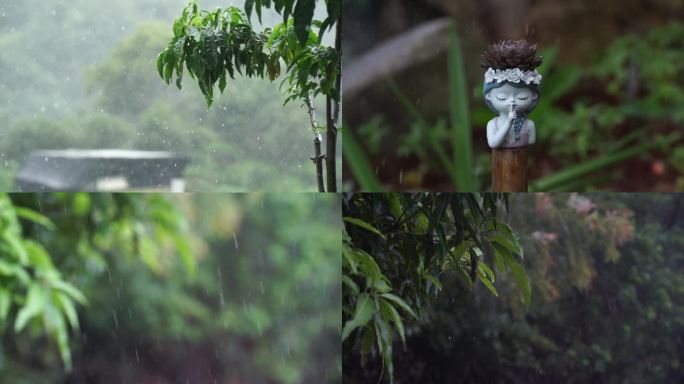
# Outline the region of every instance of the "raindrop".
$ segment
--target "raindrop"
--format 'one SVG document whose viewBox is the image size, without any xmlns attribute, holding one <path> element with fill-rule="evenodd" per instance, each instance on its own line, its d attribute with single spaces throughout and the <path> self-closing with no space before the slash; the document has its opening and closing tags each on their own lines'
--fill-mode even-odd
<svg viewBox="0 0 684 384">
<path fill-rule="evenodd" d="M 119 327 L 118 317 L 115 309 L 112 309 L 113 318 L 114 320 L 115 328 L 118 329 Z"/>
<path fill-rule="evenodd" d="M 140 364 L 140 360 L 139 356 L 138 351 L 139 350 L 135 349 L 135 354 L 137 363 Z"/>
<path fill-rule="evenodd" d="M 233 234 L 235 246 L 236 250 L 240 249 L 239 248 L 238 242 L 235 231 Z"/>
</svg>

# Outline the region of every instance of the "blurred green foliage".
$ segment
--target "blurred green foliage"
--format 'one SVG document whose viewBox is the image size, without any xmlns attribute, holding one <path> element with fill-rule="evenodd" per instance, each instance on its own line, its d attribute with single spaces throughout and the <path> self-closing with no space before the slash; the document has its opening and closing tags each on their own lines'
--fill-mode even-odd
<svg viewBox="0 0 684 384">
<path fill-rule="evenodd" d="M 394 355 L 397 382 L 443 383 L 448 382 L 477 383 L 587 383 L 646 383 L 679 382 L 683 379 L 681 337 L 684 333 L 684 280 L 682 276 L 684 223 L 682 213 L 683 198 L 679 195 L 657 194 L 517 194 L 511 196 L 509 213 L 512 227 L 521 237 L 525 252 L 524 264 L 532 287 L 532 302 L 527 310 L 515 296 L 501 294 L 498 300 L 482 290 L 469 291 L 461 279 L 444 277 L 442 294 L 426 308 L 423 321 L 407 330 L 406 349 L 396 349 Z M 374 379 L 382 368 L 372 361 L 363 366 L 358 365 L 356 351 L 344 348 L 345 373 L 352 382 L 365 382 Z M 514 289 L 514 280 L 503 274 L 494 284 L 499 293 Z"/>
<path fill-rule="evenodd" d="M 442 281 L 448 276 L 456 276 L 471 288 L 478 280 L 495 296 L 499 295 L 493 284 L 496 278 L 495 267 L 500 274 L 508 270 L 517 281 L 524 303 L 528 306 L 530 299 L 530 287 L 527 275 L 518 260 L 522 255 L 522 249 L 516 236 L 498 214 L 499 206 L 508 204 L 508 196 L 496 194 L 408 194 L 389 193 L 385 194 L 347 194 L 343 204 L 345 227 L 343 242 L 343 320 L 342 342 L 348 358 L 364 362 L 368 356 L 379 356 L 389 382 L 394 382 L 393 342 L 395 330 L 406 349 L 407 330 L 426 318 L 429 308 L 443 289 Z"/>
<path fill-rule="evenodd" d="M 84 382 L 121 381 L 137 382 L 154 381 L 244 382 L 265 383 L 339 382 L 341 367 L 339 352 L 340 306 L 340 263 L 337 257 L 341 243 L 339 201 L 336 196 L 287 194 L 213 195 L 63 194 L 11 195 L 13 209 L 39 212 L 55 225 L 51 230 L 29 221 L 23 224 L 20 238 L 43 246 L 63 280 L 77 288 L 87 300 L 87 305 L 75 307 L 78 324 L 72 327 L 67 346 L 73 357 L 73 371 L 67 372 L 53 357 L 53 349 L 46 346 L 48 330 L 39 328 L 30 335 L 15 332 L 2 321 L 3 339 L 0 350 L 0 375 L 15 382 L 56 381 Z M 17 306 L 28 296 L 24 288 L 16 291 Z M 7 319 L 16 318 L 14 308 Z"/>
</svg>

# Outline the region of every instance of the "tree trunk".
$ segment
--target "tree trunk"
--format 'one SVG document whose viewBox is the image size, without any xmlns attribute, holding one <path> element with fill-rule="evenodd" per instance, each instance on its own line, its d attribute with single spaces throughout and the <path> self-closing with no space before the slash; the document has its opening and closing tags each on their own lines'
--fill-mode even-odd
<svg viewBox="0 0 684 384">
<path fill-rule="evenodd" d="M 324 156 L 322 156 L 321 151 L 321 141 L 318 135 L 314 139 L 315 153 L 314 157 L 310 159 L 314 162 L 316 169 L 316 175 L 318 187 L 318 192 L 325 192 L 325 189 L 323 177 L 323 160 Z"/>
<path fill-rule="evenodd" d="M 341 44 L 342 19 L 340 15 L 337 21 L 336 32 L 335 47 L 340 58 L 338 72 L 335 86 L 339 96 L 338 100 L 334 100 L 329 96 L 326 97 L 326 124 L 327 128 L 326 133 L 326 166 L 327 186 L 328 192 L 337 192 L 336 161 L 336 146 L 340 111 L 341 87 L 341 75 L 342 77 L 341 64 L 342 51 Z"/>
<path fill-rule="evenodd" d="M 315 165 L 316 169 L 316 176 L 318 188 L 318 192 L 325 192 L 325 187 L 323 177 L 323 160 L 325 156 L 321 154 L 321 136 L 318 132 L 317 122 L 312 98 L 310 96 L 305 99 L 307 105 L 310 117 L 310 121 L 312 129 L 314 136 L 314 143 L 315 151 L 314 155 L 311 159 Z"/>
</svg>

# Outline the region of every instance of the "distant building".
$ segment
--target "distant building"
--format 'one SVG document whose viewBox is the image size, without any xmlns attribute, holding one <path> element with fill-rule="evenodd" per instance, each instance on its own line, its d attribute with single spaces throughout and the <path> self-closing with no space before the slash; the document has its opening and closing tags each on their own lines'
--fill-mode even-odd
<svg viewBox="0 0 684 384">
<path fill-rule="evenodd" d="M 183 192 L 185 188 L 184 172 L 190 161 L 188 157 L 169 152 L 108 149 L 98 150 L 84 150 L 71 149 L 67 150 L 48 150 L 31 152 L 15 177 L 15 183 L 21 192 L 60 191 L 88 191 L 92 192 L 117 191 L 158 191 Z"/>
</svg>

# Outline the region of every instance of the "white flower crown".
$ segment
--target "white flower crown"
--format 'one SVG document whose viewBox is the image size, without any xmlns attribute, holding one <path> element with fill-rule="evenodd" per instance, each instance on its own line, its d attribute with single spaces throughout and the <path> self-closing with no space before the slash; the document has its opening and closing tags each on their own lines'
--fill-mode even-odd
<svg viewBox="0 0 684 384">
<path fill-rule="evenodd" d="M 518 68 L 504 70 L 489 68 L 485 74 L 485 83 L 491 83 L 495 81 L 498 83 L 505 81 L 516 83 L 523 82 L 527 84 L 532 84 L 539 85 L 543 77 L 535 70 L 524 71 Z"/>
</svg>

